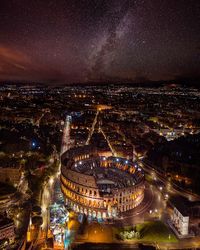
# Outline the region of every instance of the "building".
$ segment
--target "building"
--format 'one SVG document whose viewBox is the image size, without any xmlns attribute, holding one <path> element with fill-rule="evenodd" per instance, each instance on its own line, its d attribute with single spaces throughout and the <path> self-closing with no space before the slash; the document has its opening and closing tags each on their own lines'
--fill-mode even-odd
<svg viewBox="0 0 200 250">
<path fill-rule="evenodd" d="M 15 158 L 8 158 L 4 157 L 6 158 L 1 158 L 0 173 L 0 182 L 7 183 L 9 183 L 16 186 L 19 184 L 22 172 L 22 169 L 20 165 Z"/>
<path fill-rule="evenodd" d="M 2 216 L 0 216 L 0 241 L 4 240 L 8 240 L 8 243 L 11 244 L 14 242 L 15 236 L 15 228 L 13 220 L 10 219 L 6 217 Z"/>
<path fill-rule="evenodd" d="M 141 203 L 144 197 L 144 174 L 141 168 L 137 166 L 137 164 L 122 158 L 100 156 L 97 151 L 91 146 L 84 146 L 71 149 L 64 153 L 61 158 L 62 165 L 61 168 L 61 189 L 64 195 L 66 203 L 76 212 L 83 213 L 92 218 L 102 219 L 111 218 L 115 218 L 120 213 L 133 209 Z"/>
<path fill-rule="evenodd" d="M 0 167 L 0 182 L 6 183 L 10 183 L 17 186 L 19 184 L 21 176 L 21 170 L 20 168 L 4 167 Z"/>
<path fill-rule="evenodd" d="M 182 209 L 178 210 L 175 206 L 173 210 L 172 221 L 177 231 L 181 236 L 185 236 L 188 235 L 189 231 L 189 214 L 185 211 Z"/>
<path fill-rule="evenodd" d="M 174 197 L 170 199 L 170 204 L 171 204 L 173 208 L 173 212 L 170 219 L 170 225 L 178 237 L 182 238 L 184 237 L 188 237 L 192 235 L 200 235 L 200 227 L 199 229 L 200 221 L 200 202 L 198 201 L 192 202 L 182 197 Z"/>
</svg>

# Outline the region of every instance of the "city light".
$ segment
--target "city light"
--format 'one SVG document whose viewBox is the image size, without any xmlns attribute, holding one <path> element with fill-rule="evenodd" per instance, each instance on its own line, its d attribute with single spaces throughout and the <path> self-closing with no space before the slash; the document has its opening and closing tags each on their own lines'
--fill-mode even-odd
<svg viewBox="0 0 200 250">
<path fill-rule="evenodd" d="M 54 181 L 54 180 L 52 176 L 49 180 L 50 185 L 52 185 Z"/>
<path fill-rule="evenodd" d="M 164 197 L 166 198 L 164 199 L 166 199 L 170 198 L 169 197 L 168 193 L 167 195 L 166 193 Z"/>
<path fill-rule="evenodd" d="M 169 247 L 182 249 L 182 245 L 191 249 L 195 242 L 197 247 L 200 247 L 198 240 L 200 234 L 198 213 L 200 197 L 198 192 L 199 182 L 198 173 L 200 130 L 196 115 L 199 105 L 200 95 L 196 89 L 182 89 L 181 85 L 172 88 L 163 83 L 162 87 L 151 88 L 133 87 L 124 85 L 108 87 L 77 87 L 67 86 L 42 88 L 34 86 L 25 88 L 16 86 L 11 92 L 8 85 L 2 92 L 1 101 L 3 107 L 1 116 L 3 133 L 0 156 L 1 163 L 0 170 L 1 216 L 0 241 L 2 235 L 6 235 L 6 243 L 18 248 L 23 248 L 18 244 L 30 243 L 34 249 L 46 249 L 51 244 L 51 248 L 60 249 L 73 247 L 73 243 L 80 244 L 116 243 L 127 245 L 131 248 L 137 242 L 151 245 L 161 249 Z M 109 104 L 109 110 L 102 108 L 100 113 L 99 105 L 104 102 Z M 43 90 L 43 98 L 40 102 L 41 94 Z M 82 115 L 77 115 L 79 108 Z M 65 116 L 65 122 L 61 122 Z M 26 227 L 29 220 L 27 232 Z"/>
<path fill-rule="evenodd" d="M 45 204 L 43 205 L 42 206 L 42 212 L 45 213 L 47 208 L 46 208 Z"/>
</svg>

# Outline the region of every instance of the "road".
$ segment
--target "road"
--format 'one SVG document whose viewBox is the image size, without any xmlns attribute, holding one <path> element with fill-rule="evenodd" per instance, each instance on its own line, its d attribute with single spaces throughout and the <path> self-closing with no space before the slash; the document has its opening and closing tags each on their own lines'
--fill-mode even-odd
<svg viewBox="0 0 200 250">
<path fill-rule="evenodd" d="M 123 213 L 123 216 L 116 220 L 114 223 L 117 226 L 125 226 L 134 225 L 139 223 L 143 223 L 146 220 L 151 220 L 156 218 L 160 218 L 164 216 L 165 212 L 166 205 L 166 201 L 162 198 L 160 191 L 153 186 L 150 186 L 147 182 L 146 187 L 144 199 L 141 204 L 137 207 L 129 211 Z"/>
<path fill-rule="evenodd" d="M 89 143 L 95 128 L 96 122 L 97 124 L 97 119 L 99 114 L 99 110 L 97 110 L 95 117 L 93 121 L 92 126 L 89 132 L 88 139 L 87 137 L 86 145 L 90 144 Z"/>
<path fill-rule="evenodd" d="M 105 139 L 106 140 L 109 147 L 113 155 L 113 156 L 117 156 L 117 154 L 112 145 L 110 142 L 110 141 L 105 133 L 102 128 L 103 127 L 100 127 L 100 131 L 103 135 Z"/>
<path fill-rule="evenodd" d="M 188 200 L 193 201 L 198 201 L 200 200 L 200 196 L 185 189 L 172 182 L 170 184 L 169 182 L 164 174 L 161 173 L 154 168 L 151 163 L 143 160 L 139 160 L 138 158 L 138 162 L 141 166 L 147 173 L 151 175 L 154 174 L 155 177 L 166 186 L 170 187 L 169 189 L 168 187 L 168 192 L 170 192 L 173 194 L 180 195 L 186 197 Z M 130 141 L 126 138 L 124 133 L 118 129 L 118 130 L 113 127 L 117 133 L 123 136 L 126 140 L 126 141 Z M 112 148 L 112 145 L 110 145 L 111 147 L 109 148 Z M 107 139 L 106 136 L 105 139 Z M 131 144 L 132 146 L 134 145 L 132 144 Z"/>
<path fill-rule="evenodd" d="M 37 237 L 36 241 L 34 242 L 33 249 L 40 249 L 40 246 L 44 244 L 45 244 L 47 238 L 49 223 L 48 225 L 49 219 L 49 206 L 51 205 L 54 192 L 54 184 L 57 178 L 59 178 L 59 176 L 58 173 L 55 174 L 49 178 L 48 182 L 45 183 L 43 187 L 41 198 L 41 203 L 40 201 L 42 212 L 43 223 Z"/>
<path fill-rule="evenodd" d="M 149 174 L 151 175 L 153 174 L 155 178 L 164 184 L 164 186 L 168 186 L 168 191 L 172 193 L 173 194 L 179 195 L 183 196 L 192 201 L 195 201 L 200 200 L 200 196 L 196 194 L 190 192 L 180 187 L 172 182 L 169 182 L 163 174 L 159 172 L 154 168 L 150 164 L 143 160 L 138 160 L 139 165 Z"/>
</svg>

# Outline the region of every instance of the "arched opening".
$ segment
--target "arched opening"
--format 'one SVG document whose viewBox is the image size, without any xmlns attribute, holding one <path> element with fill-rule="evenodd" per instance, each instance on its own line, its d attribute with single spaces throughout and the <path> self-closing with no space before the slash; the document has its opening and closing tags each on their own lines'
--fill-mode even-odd
<svg viewBox="0 0 200 250">
<path fill-rule="evenodd" d="M 84 214 L 87 215 L 88 213 L 87 214 L 87 210 L 88 209 L 84 208 Z"/>
<path fill-rule="evenodd" d="M 102 219 L 101 211 L 100 213 L 98 210 L 97 215 L 98 222 L 99 221 L 103 220 Z"/>
<path fill-rule="evenodd" d="M 84 208 L 80 207 L 80 213 L 83 213 L 83 209 Z"/>
<path fill-rule="evenodd" d="M 88 213 L 89 217 L 92 217 L 92 213 L 90 209 L 89 209 Z"/>
<path fill-rule="evenodd" d="M 95 218 L 96 218 L 96 211 L 93 211 L 92 213 L 92 217 Z"/>
</svg>

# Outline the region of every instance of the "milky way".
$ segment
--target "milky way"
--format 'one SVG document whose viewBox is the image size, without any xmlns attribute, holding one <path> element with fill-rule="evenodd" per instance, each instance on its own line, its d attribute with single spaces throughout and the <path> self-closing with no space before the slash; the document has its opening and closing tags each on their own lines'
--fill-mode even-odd
<svg viewBox="0 0 200 250">
<path fill-rule="evenodd" d="M 199 48 L 200 34 L 199 30 L 200 24 L 200 1 L 184 0 L 93 0 L 73 0 L 69 1 L 37 0 L 32 1 L 20 0 L 0 0 L 0 80 L 19 80 L 45 82 L 51 83 L 56 82 L 60 83 L 94 81 L 138 81 L 147 79 L 154 80 L 161 80 L 174 79 L 180 76 L 199 76 L 200 72 Z"/>
<path fill-rule="evenodd" d="M 112 11 L 112 22 L 109 22 L 109 28 L 108 28 L 106 40 L 104 42 L 101 46 L 99 51 L 97 51 L 97 52 L 93 60 L 94 60 L 94 64 L 91 69 L 91 74 L 89 75 L 89 79 L 92 77 L 96 78 L 97 76 L 102 77 L 105 71 L 105 67 L 110 65 L 107 64 L 113 60 L 113 54 L 117 52 L 116 51 L 117 42 L 121 37 L 123 35 L 123 29 L 122 31 L 122 32 L 119 32 L 118 29 L 121 23 L 123 23 L 122 28 L 127 24 L 123 21 L 126 16 L 132 9 L 135 3 L 135 1 L 127 0 L 129 1 L 124 1 L 118 9 Z M 107 63 L 105 62 L 108 61 Z"/>
</svg>

